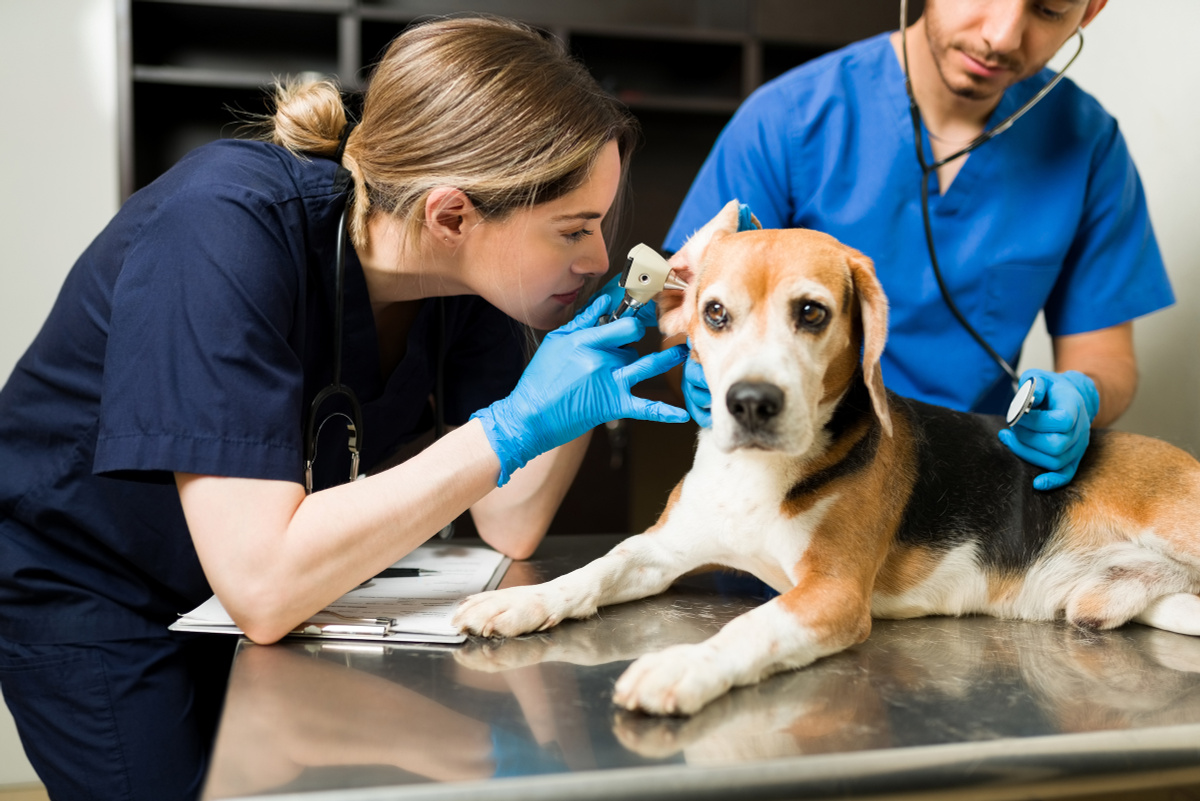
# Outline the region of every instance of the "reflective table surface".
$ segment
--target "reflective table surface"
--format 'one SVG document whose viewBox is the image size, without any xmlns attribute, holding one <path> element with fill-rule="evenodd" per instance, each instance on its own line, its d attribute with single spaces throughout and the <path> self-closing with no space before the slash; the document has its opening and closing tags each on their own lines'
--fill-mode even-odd
<svg viewBox="0 0 1200 801">
<path fill-rule="evenodd" d="M 1060 623 L 1023 623 L 982 618 L 876 621 L 870 639 L 853 649 L 722 697 L 692 718 L 657 718 L 617 710 L 610 698 L 614 682 L 634 657 L 669 645 L 706 639 L 733 617 L 761 602 L 747 582 L 712 574 L 685 578 L 661 596 L 605 609 L 592 620 L 567 622 L 545 633 L 498 642 L 474 639 L 458 647 L 290 640 L 273 646 L 239 645 L 205 793 L 207 799 L 255 797 L 322 799 L 535 799 L 948 798 L 999 799 L 1062 795 L 1067 787 L 1101 792 L 1200 783 L 1200 640 L 1134 625 L 1106 633 L 1085 633 Z M 502 586 L 540 582 L 581 566 L 620 541 L 616 536 L 549 537 L 531 561 L 513 564 Z"/>
</svg>

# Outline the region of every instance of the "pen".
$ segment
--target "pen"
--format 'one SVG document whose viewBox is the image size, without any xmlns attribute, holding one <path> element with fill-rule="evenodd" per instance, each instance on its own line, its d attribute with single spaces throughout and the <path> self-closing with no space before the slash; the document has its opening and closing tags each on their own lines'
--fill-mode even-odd
<svg viewBox="0 0 1200 801">
<path fill-rule="evenodd" d="M 376 575 L 375 578 L 386 578 L 417 577 L 427 575 L 435 575 L 436 571 L 410 567 L 391 567 L 385 569 Z"/>
</svg>

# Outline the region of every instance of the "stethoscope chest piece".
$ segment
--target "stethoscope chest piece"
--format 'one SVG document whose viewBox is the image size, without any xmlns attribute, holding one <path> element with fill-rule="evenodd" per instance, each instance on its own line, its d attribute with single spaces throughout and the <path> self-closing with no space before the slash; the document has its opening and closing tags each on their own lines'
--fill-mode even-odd
<svg viewBox="0 0 1200 801">
<path fill-rule="evenodd" d="M 1036 383 L 1035 378 L 1030 378 L 1021 384 L 1009 406 L 1006 416 L 1007 426 L 1012 427 L 1032 408 Z"/>
</svg>

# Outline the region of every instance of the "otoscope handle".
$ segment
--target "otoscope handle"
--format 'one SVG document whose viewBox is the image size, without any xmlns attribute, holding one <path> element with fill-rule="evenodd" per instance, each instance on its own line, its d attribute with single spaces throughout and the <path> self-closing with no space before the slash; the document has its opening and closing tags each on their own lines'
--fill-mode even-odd
<svg viewBox="0 0 1200 801">
<path fill-rule="evenodd" d="M 615 310 L 610 314 L 601 315 L 596 325 L 603 325 L 614 321 L 620 318 L 630 311 L 636 312 L 644 304 L 632 299 L 628 293 L 627 293 Z"/>
</svg>

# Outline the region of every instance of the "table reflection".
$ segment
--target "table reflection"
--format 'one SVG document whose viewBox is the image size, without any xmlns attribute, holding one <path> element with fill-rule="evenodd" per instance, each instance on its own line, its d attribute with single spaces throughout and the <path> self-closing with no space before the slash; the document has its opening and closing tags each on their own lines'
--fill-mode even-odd
<svg viewBox="0 0 1200 801">
<path fill-rule="evenodd" d="M 694 577 L 661 596 L 602 610 L 595 619 L 568 622 L 547 632 L 499 642 L 475 639 L 460 647 L 384 647 L 376 644 L 292 642 L 266 647 L 243 643 L 237 657 L 205 797 L 213 799 L 293 790 L 479 780 L 488 778 L 680 763 L 711 766 L 793 757 L 1007 738 L 1200 723 L 1200 640 L 1135 625 L 1107 633 L 1085 633 L 1060 623 L 1023 623 L 982 618 L 879 621 L 866 643 L 812 665 L 727 694 L 691 718 L 657 718 L 618 710 L 610 701 L 613 683 L 631 660 L 646 652 L 707 638 L 757 600 L 722 593 L 704 577 Z M 515 565 L 505 584 L 536 582 L 560 570 L 544 562 Z"/>
</svg>

